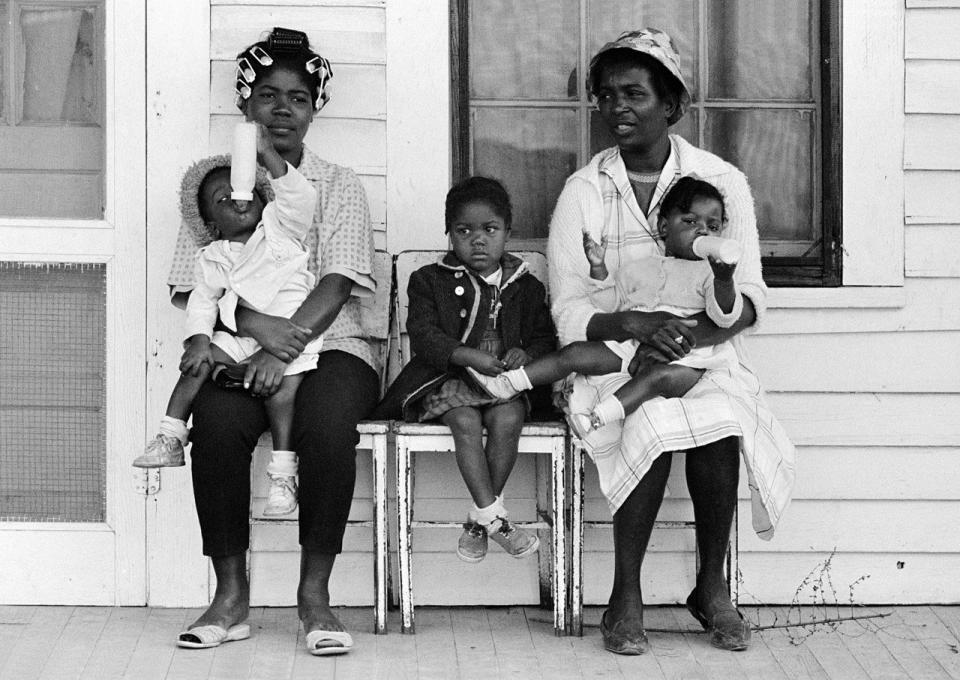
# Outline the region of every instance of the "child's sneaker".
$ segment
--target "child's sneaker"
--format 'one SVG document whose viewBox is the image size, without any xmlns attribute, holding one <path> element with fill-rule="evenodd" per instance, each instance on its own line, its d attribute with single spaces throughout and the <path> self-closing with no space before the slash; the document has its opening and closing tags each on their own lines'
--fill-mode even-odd
<svg viewBox="0 0 960 680">
<path fill-rule="evenodd" d="M 582 441 L 586 438 L 588 434 L 602 427 L 598 416 L 593 413 L 572 413 L 567 416 L 568 423 L 576 438 Z"/>
<path fill-rule="evenodd" d="M 133 467 L 144 468 L 176 467 L 185 465 L 183 444 L 177 437 L 173 437 L 162 434 L 158 434 L 155 438 L 148 443 L 143 454 L 137 457 L 132 463 Z"/>
<path fill-rule="evenodd" d="M 292 513 L 297 507 L 297 484 L 294 476 L 271 476 L 271 484 L 266 505 L 263 511 L 263 516 L 280 516 Z"/>
<path fill-rule="evenodd" d="M 457 556 L 463 561 L 471 563 L 479 562 L 483 560 L 488 550 L 488 542 L 487 533 L 483 526 L 475 522 L 468 520 L 463 526 L 464 530 L 459 539 L 457 551 Z"/>
<path fill-rule="evenodd" d="M 511 524 L 506 518 L 499 518 L 501 522 L 500 527 L 494 531 L 488 532 L 489 538 L 500 545 L 506 552 L 515 558 L 523 558 L 535 552 L 539 546 L 539 538 L 533 533 Z"/>
<path fill-rule="evenodd" d="M 488 376 L 481 373 L 471 367 L 466 367 L 467 371 L 481 389 L 490 397 L 500 399 L 511 399 L 519 393 L 506 378 L 501 375 L 495 376 Z"/>
</svg>

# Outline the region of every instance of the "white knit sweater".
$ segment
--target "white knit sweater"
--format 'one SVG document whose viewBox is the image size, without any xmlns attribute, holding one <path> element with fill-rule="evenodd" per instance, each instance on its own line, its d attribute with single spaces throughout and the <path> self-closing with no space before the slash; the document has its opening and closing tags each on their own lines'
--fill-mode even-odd
<svg viewBox="0 0 960 680">
<path fill-rule="evenodd" d="M 597 242 L 614 226 L 605 223 L 604 206 L 600 178 L 601 167 L 611 172 L 618 186 L 627 186 L 626 170 L 617 147 L 595 154 L 590 163 L 569 177 L 554 209 L 549 232 L 548 253 L 552 311 L 561 345 L 586 339 L 586 328 L 592 316 L 603 311 L 590 301 L 589 267 L 583 251 L 582 231 L 587 230 Z M 740 240 L 743 254 L 735 272 L 735 277 L 741 292 L 753 301 L 758 323 L 766 308 L 766 287 L 762 278 L 758 235 L 753 200 L 746 178 L 741 171 L 713 154 L 695 147 L 677 135 L 670 135 L 671 141 L 680 176 L 694 176 L 715 185 L 723 196 L 728 220 L 724 236 Z M 620 211 L 621 228 L 627 238 L 618 240 L 624 244 L 618 251 L 613 238 L 607 252 L 607 266 L 613 276 L 621 264 L 641 257 L 661 254 L 657 243 L 646 234 L 656 229 L 656 214 L 650 214 L 652 224 L 646 224 L 631 192 L 617 199 L 623 202 L 626 209 Z"/>
</svg>

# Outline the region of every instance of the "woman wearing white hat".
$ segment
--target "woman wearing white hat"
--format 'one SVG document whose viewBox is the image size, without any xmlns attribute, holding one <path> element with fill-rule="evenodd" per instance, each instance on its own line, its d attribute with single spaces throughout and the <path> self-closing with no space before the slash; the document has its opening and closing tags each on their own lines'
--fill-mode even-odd
<svg viewBox="0 0 960 680">
<path fill-rule="evenodd" d="M 741 360 L 738 371 L 708 371 L 682 399 L 653 399 L 622 421 L 588 433 L 581 442 L 597 466 L 601 487 L 613 513 L 615 549 L 614 586 L 600 625 L 605 648 L 619 654 L 643 654 L 649 647 L 643 625 L 640 568 L 665 489 L 673 451 L 686 451 L 686 476 L 694 509 L 700 568 L 686 607 L 708 632 L 714 647 L 741 651 L 749 644 L 750 628 L 732 604 L 723 571 L 739 481 L 740 453 L 744 459 L 754 500 L 753 525 L 761 538 L 769 539 L 789 501 L 794 479 L 794 452 L 789 444 L 781 446 L 764 432 L 770 415 L 737 334 L 757 321 L 765 311 L 766 289 L 761 274 L 759 244 L 752 198 L 745 176 L 729 163 L 667 132 L 691 104 L 671 37 L 656 28 L 630 32 L 603 46 L 591 60 L 588 83 L 601 117 L 618 144 L 603 151 L 567 180 L 552 217 L 548 246 L 553 312 L 562 346 L 578 340 L 638 340 L 641 344 L 631 368 L 680 359 L 694 347 L 732 340 Z M 605 263 L 611 275 L 631 262 L 662 252 L 656 228 L 661 198 L 680 176 L 695 176 L 716 186 L 723 196 L 729 221 L 724 236 L 739 240 L 743 252 L 735 276 L 743 301 L 743 314 L 733 327 L 722 330 L 701 313 L 686 321 L 668 314 L 631 311 L 605 313 L 591 304 L 589 269 L 583 250 L 584 232 L 599 244 L 606 239 Z M 575 376 L 566 387 L 569 413 L 586 412 L 630 378 L 628 372 L 596 377 Z"/>
</svg>

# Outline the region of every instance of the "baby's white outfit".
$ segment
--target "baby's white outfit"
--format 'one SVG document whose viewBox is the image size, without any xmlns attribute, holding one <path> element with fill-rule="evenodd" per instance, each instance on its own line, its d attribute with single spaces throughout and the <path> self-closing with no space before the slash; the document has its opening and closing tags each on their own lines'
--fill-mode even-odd
<svg viewBox="0 0 960 680">
<path fill-rule="evenodd" d="M 648 312 L 665 311 L 685 318 L 705 310 L 709 318 L 719 327 L 728 328 L 739 319 L 742 312 L 742 299 L 737 290 L 733 309 L 725 314 L 716 302 L 713 272 L 707 260 L 689 260 L 658 255 L 641 258 L 620 268 L 615 275 L 600 281 L 590 279 L 592 302 L 605 312 L 630 310 Z M 693 348 L 685 357 L 670 363 L 700 369 L 731 368 L 740 363 L 735 348 L 729 341 L 710 346 Z M 624 361 L 622 371 L 626 372 L 639 344 L 636 340 L 621 341 L 605 341 L 605 345 Z"/>
<path fill-rule="evenodd" d="M 196 268 L 196 285 L 189 297 L 187 308 L 186 337 L 203 333 L 235 361 L 241 364 L 261 348 L 254 338 L 238 336 L 222 331 L 212 331 L 218 317 L 226 327 L 236 331 L 235 311 L 238 304 L 266 314 L 289 318 L 300 306 L 315 286 L 316 278 L 307 268 L 309 254 L 303 244 L 311 224 L 317 201 L 316 191 L 297 169 L 288 163 L 286 175 L 269 180 L 276 198 L 265 206 L 260 223 L 245 244 L 224 240 L 214 241 L 199 251 Z M 286 366 L 285 376 L 315 369 L 323 340 L 322 336 L 311 340 L 299 357 Z"/>
</svg>

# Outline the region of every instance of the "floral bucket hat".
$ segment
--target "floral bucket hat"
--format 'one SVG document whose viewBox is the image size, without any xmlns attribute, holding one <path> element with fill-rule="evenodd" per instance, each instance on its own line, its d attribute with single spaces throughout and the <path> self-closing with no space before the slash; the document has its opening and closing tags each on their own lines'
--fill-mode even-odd
<svg viewBox="0 0 960 680">
<path fill-rule="evenodd" d="M 604 44 L 591 59 L 588 72 L 591 76 L 599 58 L 603 53 L 613 50 L 625 49 L 648 55 L 662 64 L 680 85 L 679 105 L 667 121 L 671 125 L 675 123 L 685 114 L 691 103 L 691 97 L 680 67 L 679 55 L 670 36 L 666 33 L 658 29 L 648 28 L 626 32 L 621 35 L 615 41 Z"/>
</svg>

